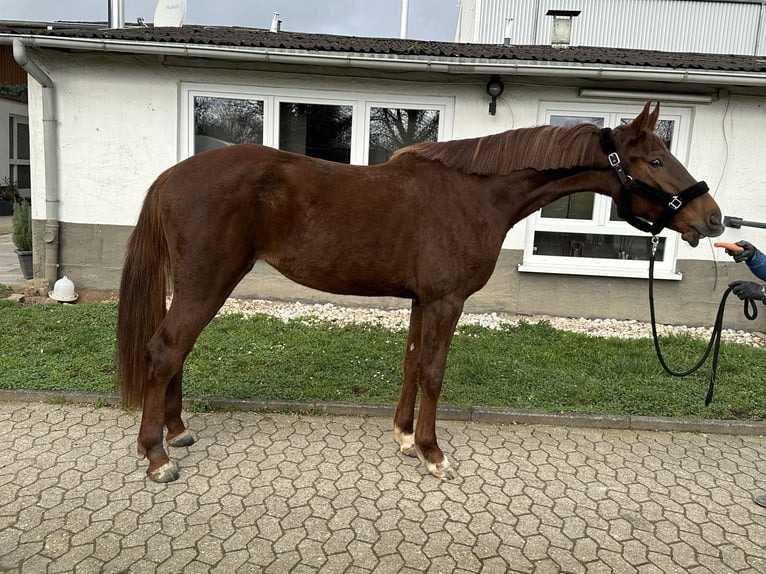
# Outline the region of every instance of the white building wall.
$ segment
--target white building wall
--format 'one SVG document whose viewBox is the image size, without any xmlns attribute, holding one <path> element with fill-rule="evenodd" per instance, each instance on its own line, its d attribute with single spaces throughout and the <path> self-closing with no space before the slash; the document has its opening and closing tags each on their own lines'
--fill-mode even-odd
<svg viewBox="0 0 766 574">
<path fill-rule="evenodd" d="M 724 214 L 740 217 L 747 220 L 766 222 L 766 193 L 762 183 L 766 177 L 766 162 L 762 161 L 766 153 L 766 116 L 763 98 L 733 95 L 713 106 L 699 110 L 695 127 L 699 128 L 694 135 L 690 167 L 704 174 Z M 766 245 L 766 230 L 749 227 L 738 229 L 727 229 L 725 233 L 726 241 L 746 239 L 763 249 Z"/>
<path fill-rule="evenodd" d="M 177 160 L 177 88 L 172 76 L 163 75 L 157 66 L 139 66 L 129 61 L 123 62 L 118 71 L 99 57 L 90 57 L 79 54 L 75 63 L 69 56 L 57 57 L 55 62 L 41 60 L 42 64 L 56 85 L 55 91 L 59 149 L 59 213 L 61 221 L 79 223 L 134 224 L 141 204 L 135 199 L 146 192 L 154 177 Z M 30 134 L 33 157 L 44 158 L 40 86 L 35 82 L 30 82 Z M 44 162 L 32 162 L 33 214 L 33 218 L 45 219 L 45 181 Z"/>
<path fill-rule="evenodd" d="M 454 107 L 452 126 L 445 139 L 472 137 L 539 124 L 543 102 L 567 104 L 580 102 L 577 86 L 544 86 L 540 78 L 507 77 L 505 91 L 497 103 L 497 115 L 488 115 L 487 76 L 452 75 L 391 74 L 389 79 L 320 74 L 322 70 L 303 67 L 278 72 L 248 71 L 236 63 L 206 63 L 217 68 L 197 67 L 201 62 L 113 55 L 73 55 L 54 51 L 39 62 L 56 84 L 56 108 L 58 117 L 60 212 L 62 228 L 62 270 L 80 286 L 115 289 L 118 284 L 124 244 L 152 180 L 183 156 L 181 102 L 183 84 L 241 85 L 275 90 L 370 94 L 375 97 L 392 96 L 449 99 Z M 766 163 L 759 161 L 766 147 L 766 98 L 721 92 L 714 103 L 689 106 L 690 127 L 685 162 L 693 177 L 706 180 L 725 214 L 766 222 L 766 206 L 760 184 L 766 174 Z M 474 309 L 624 318 L 643 318 L 645 282 L 637 279 L 525 273 L 517 271 L 529 232 L 527 221 L 521 221 L 508 233 L 495 275 L 483 294 L 472 298 Z M 675 235 L 683 282 L 668 281 L 658 287 L 659 307 L 672 313 L 661 320 L 691 324 L 707 324 L 728 281 L 747 277 L 747 269 L 736 265 L 707 239 L 693 250 Z M 252 272 L 254 289 L 237 295 L 328 300 L 271 275 L 264 265 Z M 30 127 L 33 158 L 43 158 L 41 91 L 35 82 L 30 83 Z M 42 161 L 32 161 L 33 218 L 39 223 L 45 219 L 45 175 Z M 747 240 L 766 246 L 766 231 L 747 228 L 726 230 L 723 241 Z M 596 308 L 588 294 L 604 290 L 604 296 Z M 641 105 L 634 101 L 603 102 L 610 103 Z"/>
<path fill-rule="evenodd" d="M 164 66 L 155 59 L 145 59 L 139 64 L 131 57 L 120 58 L 120 68 L 114 68 L 114 57 L 56 55 L 56 61 L 40 62 L 56 83 L 59 140 L 60 220 L 64 223 L 133 226 L 148 187 L 157 176 L 180 159 L 180 95 L 182 83 L 235 84 L 287 89 L 310 89 L 319 95 L 323 90 L 428 97 L 434 94 L 454 100 L 454 118 L 451 133 L 444 134 L 447 139 L 468 138 L 539 123 L 540 101 L 578 102 L 577 88 L 506 82 L 506 92 L 499 98 L 495 117 L 487 113 L 488 102 L 483 79 L 457 78 L 450 82 L 400 81 L 318 75 L 303 72 L 292 74 Z M 760 183 L 766 179 L 766 163 L 758 159 L 766 150 L 766 115 L 762 111 L 765 99 L 724 93 L 711 104 L 692 106 L 692 120 L 686 165 L 695 178 L 706 180 L 725 214 L 766 221 L 766 205 Z M 43 157 L 40 86 L 30 83 L 30 126 L 33 157 Z M 45 175 L 42 161 L 32 162 L 33 218 L 45 219 Z M 704 244 L 695 250 L 679 242 L 679 259 L 715 260 L 720 254 Z M 504 248 L 523 250 L 527 224 L 521 221 L 509 233 Z M 766 244 L 763 230 L 726 230 L 726 240 L 743 239 Z"/>
</svg>

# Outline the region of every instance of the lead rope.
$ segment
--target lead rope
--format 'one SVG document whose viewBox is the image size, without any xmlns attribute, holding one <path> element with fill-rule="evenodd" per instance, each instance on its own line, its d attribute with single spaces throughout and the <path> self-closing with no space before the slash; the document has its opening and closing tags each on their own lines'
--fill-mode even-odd
<svg viewBox="0 0 766 574">
<path fill-rule="evenodd" d="M 659 242 L 659 238 L 655 235 L 651 239 L 652 244 L 649 265 L 649 299 L 652 334 L 656 353 L 660 363 L 667 373 L 676 377 L 684 377 L 696 372 L 706 361 L 712 350 L 713 354 L 709 384 L 704 406 L 709 405 L 713 397 L 719 354 L 725 304 L 726 300 L 733 288 L 728 287 L 724 293 L 719 305 L 713 330 L 706 350 L 701 358 L 694 366 L 687 370 L 678 372 L 671 370 L 666 363 L 662 354 L 657 333 L 654 300 L 654 266 L 656 253 Z M 747 298 L 744 302 L 744 315 L 749 320 L 755 320 L 758 313 L 755 301 Z"/>
</svg>

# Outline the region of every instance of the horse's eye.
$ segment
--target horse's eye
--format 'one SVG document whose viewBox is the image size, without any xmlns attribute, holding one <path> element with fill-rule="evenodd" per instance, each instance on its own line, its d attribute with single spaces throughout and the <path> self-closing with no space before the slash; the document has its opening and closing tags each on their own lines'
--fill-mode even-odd
<svg viewBox="0 0 766 574">
<path fill-rule="evenodd" d="M 661 160 L 659 159 L 654 159 L 649 161 L 650 166 L 655 167 L 655 168 L 662 167 L 663 164 Z"/>
</svg>

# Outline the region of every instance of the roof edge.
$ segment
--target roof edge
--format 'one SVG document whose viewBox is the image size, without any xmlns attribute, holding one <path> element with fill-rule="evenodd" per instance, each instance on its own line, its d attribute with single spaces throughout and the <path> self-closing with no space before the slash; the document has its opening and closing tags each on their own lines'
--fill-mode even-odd
<svg viewBox="0 0 766 574">
<path fill-rule="evenodd" d="M 755 87 L 766 86 L 766 75 L 752 72 L 664 67 L 552 61 L 469 58 L 462 56 L 426 56 L 353 52 L 325 52 L 303 49 L 222 45 L 203 45 L 194 43 L 142 42 L 105 38 L 50 37 L 33 34 L 0 33 L 0 43 L 11 43 L 16 38 L 31 48 L 69 49 L 110 53 L 143 54 L 300 65 L 325 66 L 340 68 L 370 68 L 403 71 L 438 72 L 454 74 L 490 74 L 548 76 L 553 74 L 592 79 L 659 81 L 663 82 L 750 86 Z"/>
</svg>

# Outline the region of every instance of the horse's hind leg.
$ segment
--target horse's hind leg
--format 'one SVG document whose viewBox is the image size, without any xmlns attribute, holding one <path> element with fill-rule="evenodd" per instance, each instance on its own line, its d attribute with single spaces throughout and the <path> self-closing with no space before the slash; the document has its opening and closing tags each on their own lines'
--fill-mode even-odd
<svg viewBox="0 0 766 574">
<path fill-rule="evenodd" d="M 419 365 L 421 346 L 422 310 L 417 300 L 412 300 L 410 323 L 406 348 L 403 363 L 403 380 L 399 398 L 394 417 L 394 437 L 400 447 L 400 451 L 409 456 L 416 456 L 414 438 L 414 411 L 417 394 Z"/>
<path fill-rule="evenodd" d="M 184 447 L 192 445 L 195 441 L 195 437 L 186 427 L 181 417 L 182 403 L 182 372 L 178 372 L 171 380 L 166 393 L 165 412 L 165 423 L 167 430 L 166 440 L 169 445 L 175 447 Z"/>
<path fill-rule="evenodd" d="M 176 293 L 168 313 L 158 331 L 147 344 L 147 360 L 149 364 L 149 376 L 144 395 L 143 413 L 138 440 L 138 451 L 149 458 L 148 476 L 156 482 L 169 482 L 177 479 L 179 475 L 178 468 L 169 458 L 162 444 L 164 425 L 168 426 L 169 443 L 176 446 L 183 444 L 185 428 L 181 419 L 181 386 L 183 363 L 203 328 L 208 324 L 225 300 L 229 290 L 214 298 L 209 297 L 202 301 Z"/>
</svg>

